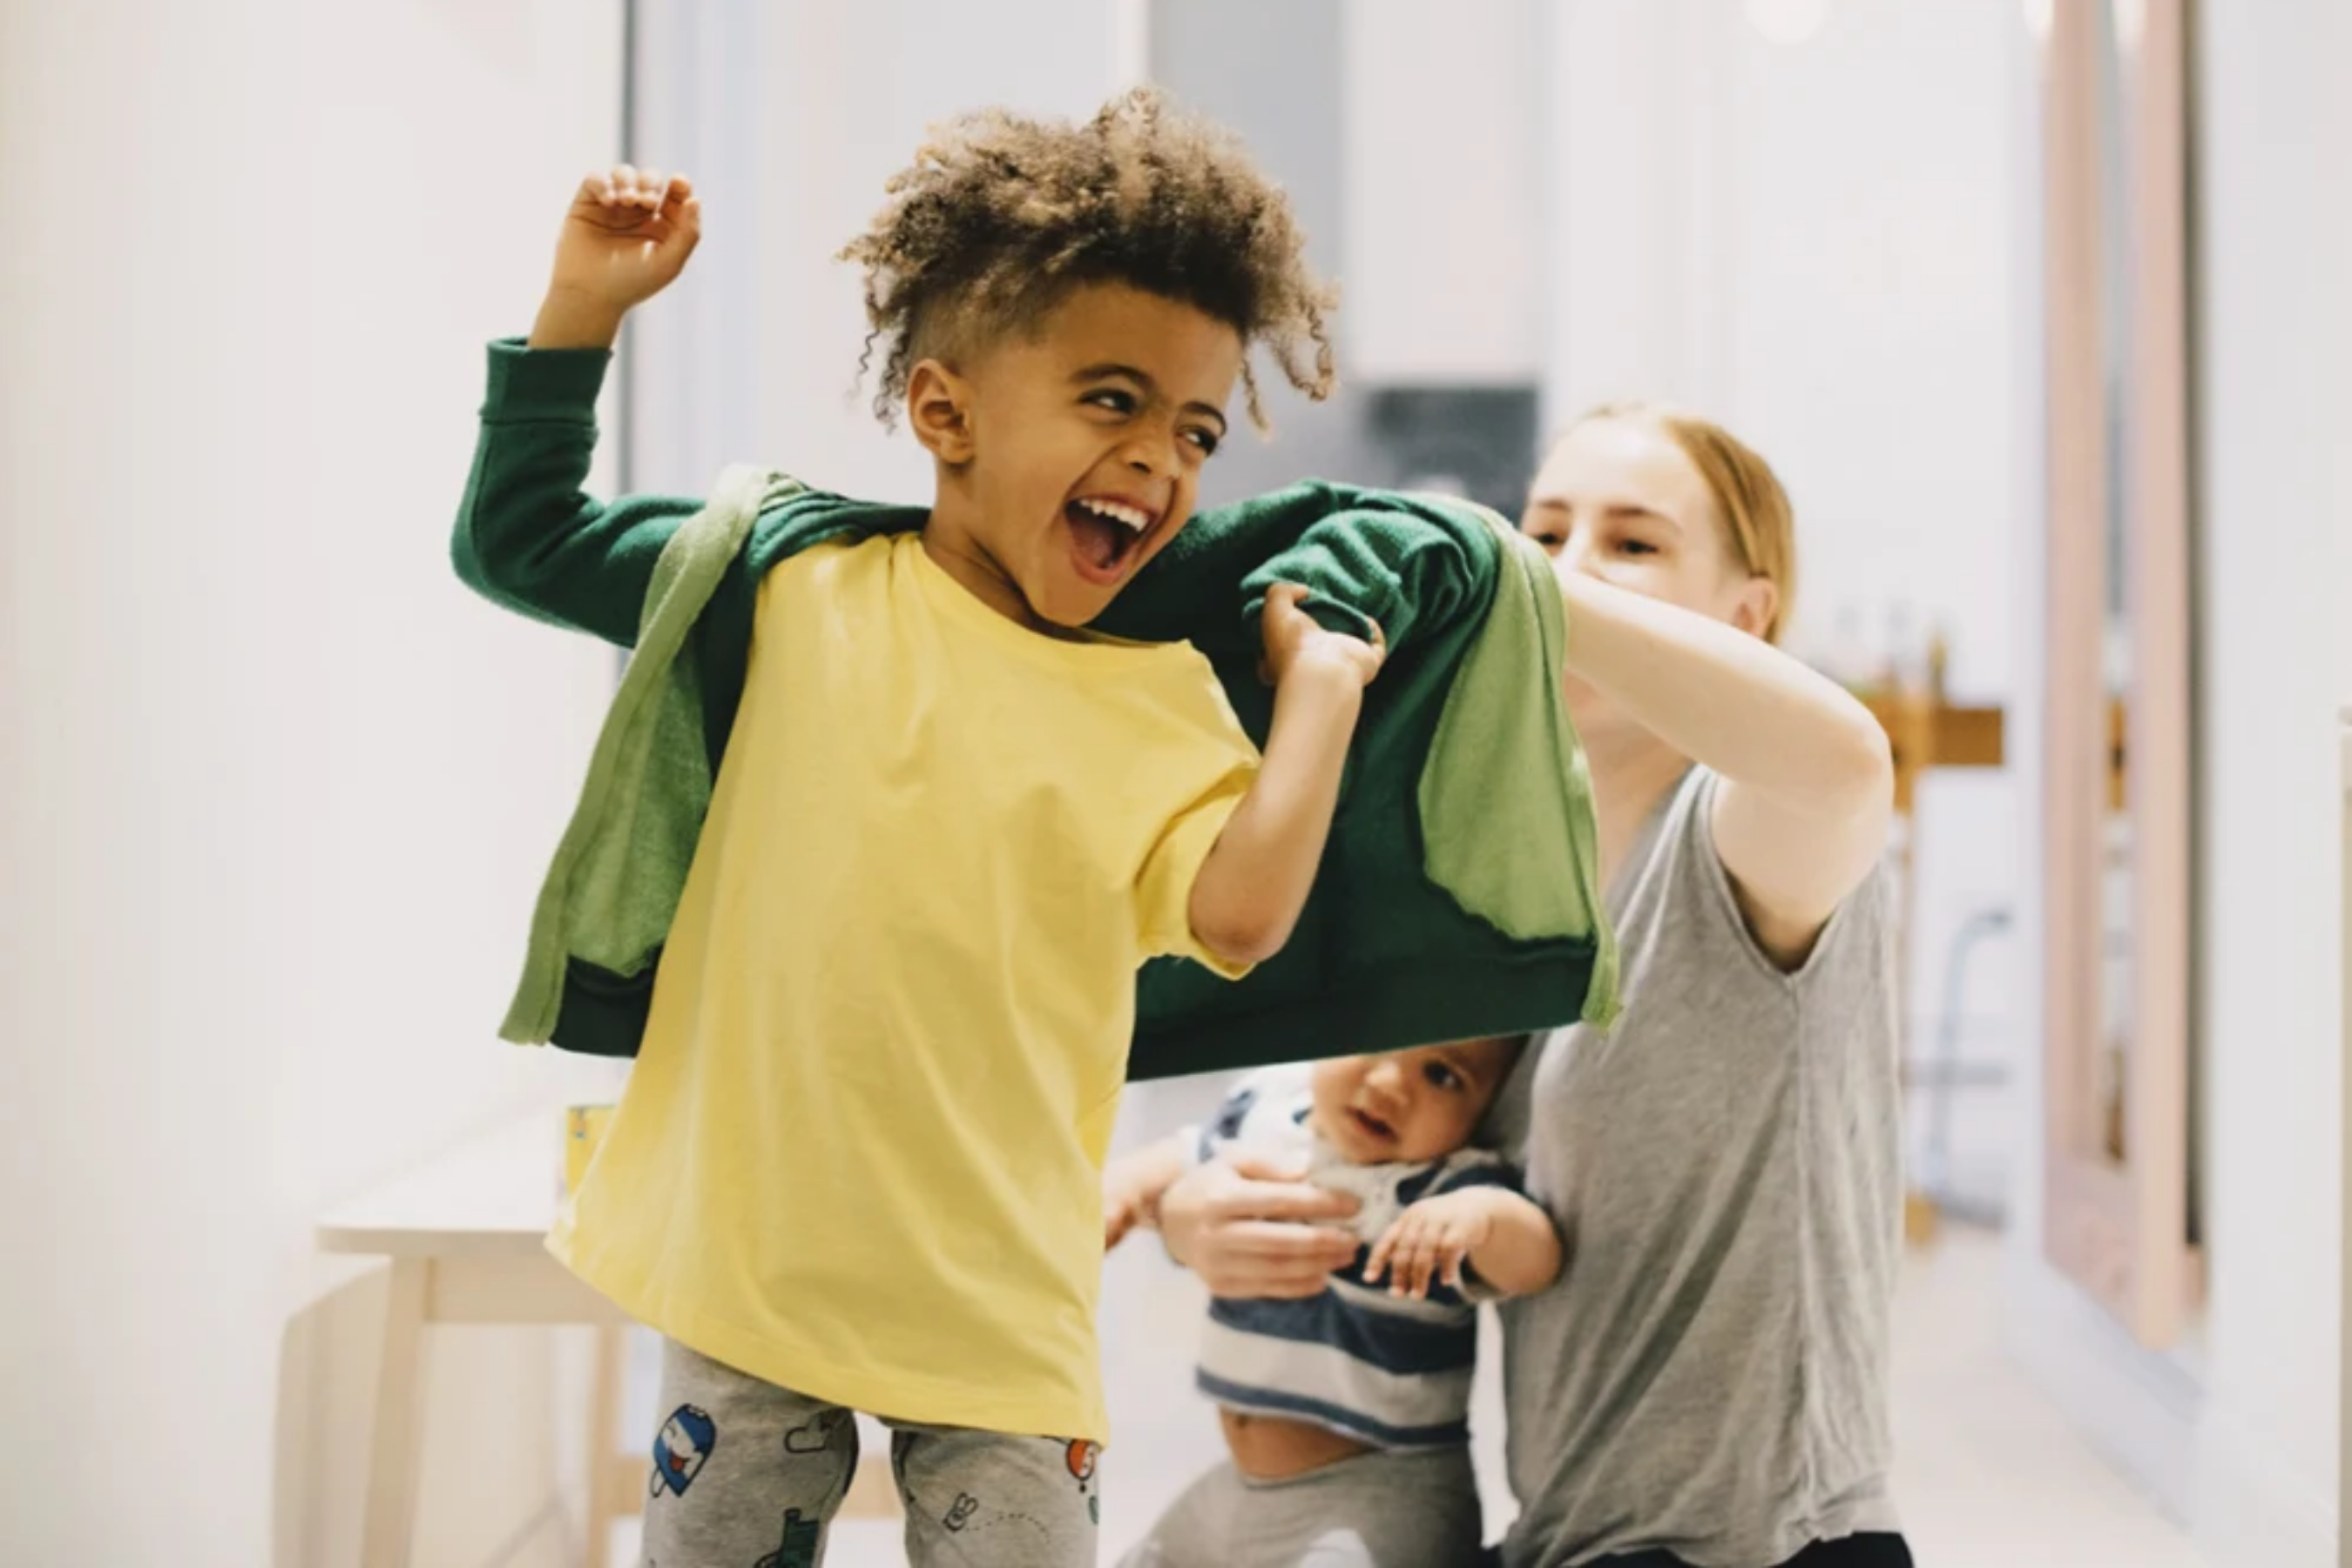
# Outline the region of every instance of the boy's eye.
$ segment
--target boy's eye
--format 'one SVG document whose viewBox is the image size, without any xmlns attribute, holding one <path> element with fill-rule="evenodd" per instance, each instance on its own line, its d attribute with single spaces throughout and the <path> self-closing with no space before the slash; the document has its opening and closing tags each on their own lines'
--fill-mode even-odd
<svg viewBox="0 0 2352 1568">
<path fill-rule="evenodd" d="M 1621 542 L 1620 548 L 1624 554 L 1638 556 L 1646 556 L 1657 554 L 1658 551 L 1655 545 L 1645 540 L 1629 538 Z"/>
<path fill-rule="evenodd" d="M 1085 401 L 1119 414 L 1131 414 L 1136 410 L 1137 401 L 1132 394 L 1115 388 L 1106 388 L 1087 395 Z"/>
<path fill-rule="evenodd" d="M 1220 438 L 1214 431 L 1203 427 L 1192 429 L 1185 432 L 1187 437 L 1196 445 L 1204 456 L 1213 455 L 1220 444 Z"/>
<path fill-rule="evenodd" d="M 1453 1068 L 1442 1063 L 1430 1063 L 1424 1068 L 1424 1077 L 1431 1085 L 1442 1090 L 1451 1091 L 1460 1089 L 1462 1080 Z"/>
</svg>

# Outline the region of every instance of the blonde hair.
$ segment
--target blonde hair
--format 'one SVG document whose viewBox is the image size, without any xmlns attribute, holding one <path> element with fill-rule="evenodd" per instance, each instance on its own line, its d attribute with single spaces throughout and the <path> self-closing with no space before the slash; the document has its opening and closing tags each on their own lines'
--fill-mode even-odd
<svg viewBox="0 0 2352 1568">
<path fill-rule="evenodd" d="M 1797 587 L 1793 508 L 1779 478 L 1761 456 L 1716 423 L 1666 405 L 1638 402 L 1601 405 L 1584 415 L 1575 425 L 1608 419 L 1645 425 L 1668 437 L 1685 454 L 1703 481 L 1738 562 L 1749 577 L 1769 580 L 1777 590 L 1775 609 L 1760 634 L 1767 642 L 1777 643 L 1789 620 Z"/>
</svg>

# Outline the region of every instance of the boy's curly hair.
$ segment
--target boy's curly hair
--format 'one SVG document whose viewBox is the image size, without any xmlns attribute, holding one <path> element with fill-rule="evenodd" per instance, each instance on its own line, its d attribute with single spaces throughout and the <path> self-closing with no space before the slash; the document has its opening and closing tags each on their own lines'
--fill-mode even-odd
<svg viewBox="0 0 2352 1568">
<path fill-rule="evenodd" d="M 969 114 L 933 130 L 911 165 L 888 182 L 889 199 L 866 231 L 839 254 L 864 268 L 869 332 L 861 374 L 885 351 L 874 410 L 888 425 L 919 359 L 961 345 L 966 334 L 1029 328 L 1078 285 L 1111 280 L 1189 305 L 1236 330 L 1245 345 L 1265 344 L 1288 381 L 1313 400 L 1327 397 L 1335 381 L 1327 319 L 1337 292 L 1306 268 L 1301 232 L 1284 192 L 1257 168 L 1230 132 L 1171 109 L 1156 90 L 1141 88 L 1109 103 L 1085 125 L 1024 118 L 999 110 Z M 1242 373 L 1252 421 L 1267 427 L 1256 381 L 1245 359 Z"/>
</svg>

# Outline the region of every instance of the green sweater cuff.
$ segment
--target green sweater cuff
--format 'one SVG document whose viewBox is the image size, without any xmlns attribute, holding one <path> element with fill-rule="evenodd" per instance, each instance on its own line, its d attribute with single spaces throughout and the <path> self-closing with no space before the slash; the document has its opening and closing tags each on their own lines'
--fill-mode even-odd
<svg viewBox="0 0 2352 1568">
<path fill-rule="evenodd" d="M 480 416 L 485 422 L 562 421 L 593 424 L 595 405 L 613 353 L 599 349 L 529 349 L 521 338 L 493 339 L 488 346 L 488 387 Z"/>
</svg>

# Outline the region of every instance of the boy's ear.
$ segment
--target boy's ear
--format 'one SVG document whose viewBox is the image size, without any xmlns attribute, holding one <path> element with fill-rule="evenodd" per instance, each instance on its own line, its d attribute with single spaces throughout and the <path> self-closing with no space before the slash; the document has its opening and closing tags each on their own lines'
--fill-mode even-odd
<svg viewBox="0 0 2352 1568">
<path fill-rule="evenodd" d="M 971 384 L 936 359 L 924 359 L 909 372 L 907 396 L 908 423 L 919 442 L 941 463 L 959 467 L 970 461 L 974 451 Z"/>
</svg>

